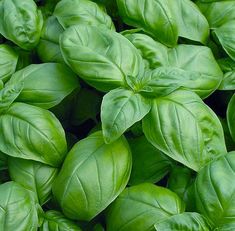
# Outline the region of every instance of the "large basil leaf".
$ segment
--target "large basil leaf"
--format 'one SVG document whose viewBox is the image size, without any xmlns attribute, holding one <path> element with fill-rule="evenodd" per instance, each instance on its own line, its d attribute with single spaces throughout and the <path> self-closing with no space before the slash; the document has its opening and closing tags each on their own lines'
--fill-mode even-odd
<svg viewBox="0 0 235 231">
<path fill-rule="evenodd" d="M 27 160 L 16 158 L 12 157 L 8 158 L 8 164 L 10 176 L 12 180 L 20 184 L 25 188 L 33 192 L 37 201 L 38 201 L 40 205 L 42 205 L 46 203 L 51 197 L 51 192 L 52 184 L 58 172 L 58 169 L 52 167 L 35 161 Z"/>
<path fill-rule="evenodd" d="M 12 230 L 23 231 L 37 231 L 38 225 L 38 219 L 37 208 L 35 202 L 32 198 L 29 192 L 24 188 L 18 184 L 14 182 L 6 182 L 8 183 L 1 184 L 0 187 L 0 230 L 8 231 Z"/>
<path fill-rule="evenodd" d="M 179 162 L 196 171 L 197 171 L 213 159 L 226 152 L 223 130 L 219 120 L 212 110 L 207 106 L 203 102 L 195 93 L 187 91 L 179 90 L 167 96 L 155 99 L 152 104 L 152 108 L 150 112 L 143 120 L 143 130 L 147 139 L 157 148 L 172 158 Z"/>
<path fill-rule="evenodd" d="M 83 24 L 86 25 L 90 25 L 98 27 L 101 27 L 101 31 L 104 27 L 108 29 L 115 30 L 115 28 L 111 19 L 108 14 L 105 13 L 99 6 L 99 5 L 89 0 L 61 0 L 56 6 L 55 10 L 53 14 L 54 15 L 56 16 L 61 25 L 65 28 L 67 28 L 73 25 Z"/>
<path fill-rule="evenodd" d="M 139 185 L 130 187 L 125 189 L 108 209 L 106 213 L 107 231 L 151 231 L 155 230 L 153 225 L 162 221 L 171 216 L 184 212 L 184 204 L 181 200 L 176 194 L 165 188 L 161 187 L 149 183 L 145 183 Z"/>
<path fill-rule="evenodd" d="M 151 103 L 139 94 L 129 90 L 119 88 L 114 90 L 113 90 L 106 94 L 103 99 L 101 107 L 101 115 L 102 127 L 104 138 L 107 143 L 110 143 L 117 139 L 129 128 L 135 123 L 139 121 L 150 111 L 151 107 Z"/>
<path fill-rule="evenodd" d="M 229 130 L 231 134 L 233 140 L 235 141 L 235 94 L 234 94 L 231 99 L 228 105 L 227 112 L 227 119 Z"/>
<path fill-rule="evenodd" d="M 0 150 L 5 153 L 11 156 L 26 159 L 30 159 L 38 161 L 52 166 L 57 167 L 61 164 L 67 151 L 65 136 L 64 131 L 60 123 L 52 113 L 44 109 L 22 103 L 13 103 L 6 112 L 0 115 Z"/>
<path fill-rule="evenodd" d="M 189 213 L 185 212 L 185 213 L 175 215 L 169 218 L 168 218 L 162 222 L 158 223 L 155 225 L 155 229 L 158 231 L 173 231 L 171 230 L 178 231 L 210 231 L 211 229 L 209 222 L 207 221 L 205 217 L 204 218 L 201 214 L 195 213 Z"/>
<path fill-rule="evenodd" d="M 198 211 L 200 212 L 209 219 L 213 222 L 214 230 L 222 230 L 227 231 L 235 229 L 235 152 L 232 152 L 225 155 L 217 160 L 212 162 L 200 171 L 197 177 L 195 185 L 196 197 L 196 203 Z"/>
<path fill-rule="evenodd" d="M 135 77 L 143 74 L 142 58 L 135 47 L 123 36 L 115 32 L 107 30 L 99 30 L 98 28 L 90 26 L 72 26 L 63 33 L 60 40 L 61 51 L 65 60 L 76 73 L 90 85 L 102 91 L 107 91 L 126 84 L 125 80 L 127 76 Z"/>
<path fill-rule="evenodd" d="M 15 72 L 18 60 L 18 54 L 9 46 L 5 44 L 1 44 L 0 47 L 0 80 L 3 80 L 1 81 L 6 82 L 14 72 Z"/>
<path fill-rule="evenodd" d="M 37 47 L 37 52 L 40 58 L 43 62 L 53 62 L 64 63 L 64 60 L 61 53 L 59 45 L 59 39 L 60 35 L 64 30 L 62 26 L 59 23 L 56 17 L 52 16 L 47 18 L 42 29 L 41 37 L 39 43 Z"/>
<path fill-rule="evenodd" d="M 21 1 L 23 0 L 2 0 L 0 3 L 0 13 L 1 17 L 0 24 L 0 33 L 6 38 L 10 40 L 22 48 L 28 50 L 33 49 L 37 44 L 39 40 L 43 22 L 42 16 L 41 12 L 37 9 L 37 5 L 35 4 L 33 0 Z"/>
<path fill-rule="evenodd" d="M 61 213 L 57 211 L 52 210 L 48 210 L 44 215 L 44 220 L 42 225 L 39 229 L 39 231 L 81 231 L 81 229 L 72 221 L 68 219 Z"/>
<path fill-rule="evenodd" d="M 131 174 L 129 182 L 130 185 L 134 185 L 146 182 L 155 183 L 162 179 L 169 171 L 170 170 L 172 166 L 172 162 L 166 155 L 162 153 L 151 144 L 150 144 L 144 136 L 140 136 L 140 137 L 129 139 L 128 141 L 130 145 L 133 159 L 132 168 Z"/>
<path fill-rule="evenodd" d="M 135 34 L 126 33 L 125 35 L 136 47 L 140 52 L 145 60 L 146 68 L 147 69 L 153 70 L 146 74 L 145 84 L 147 84 L 152 90 L 154 95 L 168 94 L 180 87 L 191 90 L 197 93 L 200 97 L 205 98 L 218 88 L 223 76 L 223 74 L 210 49 L 204 46 L 188 45 L 179 45 L 174 48 L 170 49 L 163 45 L 155 41 L 147 35 L 135 33 Z"/>
<path fill-rule="evenodd" d="M 224 58 L 219 60 L 218 59 L 218 64 L 219 64 L 222 71 L 223 71 L 224 75 L 223 79 L 219 87 L 219 90 L 235 90 L 235 61 L 229 58 Z"/>
<path fill-rule="evenodd" d="M 43 64 L 32 64 L 21 70 L 13 74 L 11 78 L 8 82 L 6 86 L 13 86 L 23 81 L 23 88 L 20 94 L 17 99 L 18 101 L 34 105 L 43 108 L 47 109 L 52 107 L 58 104 L 68 95 L 74 90 L 79 87 L 78 77 L 66 66 L 62 64 L 54 63 L 45 63 Z"/>
<path fill-rule="evenodd" d="M 153 37 L 162 43 L 166 45 L 171 47 L 177 45 L 178 36 L 180 36 L 193 40 L 205 43 L 209 34 L 209 26 L 207 21 L 201 13 L 194 3 L 188 0 L 174 0 L 173 2 L 169 0 L 146 0 L 142 1 L 134 0 L 118 0 L 117 3 L 118 3 L 119 13 L 122 18 L 127 24 L 141 28 Z"/>
<path fill-rule="evenodd" d="M 131 154 L 126 140 L 122 137 L 111 144 L 105 144 L 101 131 L 98 131 L 77 143 L 72 149 L 67 156 L 60 172 L 56 179 L 52 189 L 56 199 L 60 205 L 64 213 L 68 218 L 82 220 L 90 220 L 103 210 L 122 192 L 128 182 L 131 170 Z"/>
</svg>

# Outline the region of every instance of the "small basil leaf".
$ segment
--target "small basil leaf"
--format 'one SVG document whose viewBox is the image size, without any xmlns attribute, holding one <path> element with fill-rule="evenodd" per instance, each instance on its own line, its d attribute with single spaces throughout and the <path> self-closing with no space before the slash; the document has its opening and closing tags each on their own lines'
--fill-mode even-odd
<svg viewBox="0 0 235 231">
<path fill-rule="evenodd" d="M 8 155 L 15 157 L 34 160 L 50 165 L 54 167 L 58 167 L 62 162 L 67 151 L 67 148 L 64 131 L 60 123 L 54 115 L 50 112 L 46 110 L 37 107 L 22 103 L 13 103 L 4 113 L 0 115 L 0 150 Z"/>
<path fill-rule="evenodd" d="M 123 190 L 128 182 L 131 170 L 131 153 L 128 145 L 126 141 L 123 137 L 110 144 L 105 144 L 102 133 L 103 132 L 100 131 L 93 133 L 86 138 L 78 142 L 71 150 L 64 161 L 61 171 L 56 179 L 52 189 L 53 193 L 63 212 L 67 217 L 72 219 L 89 221 L 106 208 Z"/>
<path fill-rule="evenodd" d="M 153 184 L 147 183 L 134 186 L 125 189 L 108 209 L 106 215 L 107 231 L 120 231 L 118 230 L 127 231 L 154 231 L 154 224 L 163 221 L 169 217 L 180 213 L 184 212 L 184 204 L 181 200 L 176 194 L 165 188 L 157 186 Z"/>
<path fill-rule="evenodd" d="M 150 102 L 143 97 L 139 94 L 129 90 L 119 88 L 114 90 L 113 90 L 106 94 L 103 99 L 101 107 L 101 115 L 102 127 L 104 138 L 107 143 L 110 143 L 117 139 L 129 128 L 135 123 L 141 120 L 150 110 L 151 106 Z"/>
</svg>

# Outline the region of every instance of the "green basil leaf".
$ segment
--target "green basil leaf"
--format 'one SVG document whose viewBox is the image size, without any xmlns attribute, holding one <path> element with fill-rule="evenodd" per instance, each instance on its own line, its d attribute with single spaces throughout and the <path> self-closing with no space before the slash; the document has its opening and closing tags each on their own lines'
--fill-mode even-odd
<svg viewBox="0 0 235 231">
<path fill-rule="evenodd" d="M 146 137 L 154 146 L 175 160 L 196 171 L 197 171 L 213 159 L 226 152 L 225 144 L 222 126 L 219 120 L 212 110 L 207 106 L 203 102 L 195 93 L 187 91 L 179 90 L 167 96 L 155 99 L 152 104 L 152 108 L 150 112 L 143 120 L 143 130 Z"/>
<path fill-rule="evenodd" d="M 23 83 L 21 82 L 16 83 L 18 84 L 12 85 L 8 85 L 4 87 L 4 88 L 0 90 L 0 115 L 5 112 L 16 99 L 19 95 L 21 92 L 23 88 Z"/>
<path fill-rule="evenodd" d="M 29 192 L 24 188 L 18 184 L 14 182 L 8 182 L 0 185 L 0 208 L 1 206 L 0 214 L 0 230 L 6 230 L 29 231 L 37 231 L 38 225 L 38 219 L 37 208 L 35 202 L 32 198 Z"/>
<path fill-rule="evenodd" d="M 53 15 L 55 15 L 60 23 L 64 28 L 67 28 L 71 26 L 80 24 L 96 26 L 96 27 L 100 27 L 101 31 L 104 28 L 115 30 L 114 24 L 113 23 L 109 15 L 104 12 L 99 6 L 99 5 L 91 1 L 87 0 L 61 0 L 56 6 Z"/>
<path fill-rule="evenodd" d="M 66 66 L 62 64 L 54 63 L 46 63 L 42 64 L 34 64 L 30 65 L 23 69 L 13 74 L 11 78 L 5 86 L 14 86 L 19 83 L 23 81 L 23 88 L 20 94 L 17 99 L 17 101 L 26 103 L 48 109 L 58 104 L 68 95 L 77 88 L 79 88 L 79 84 L 77 76 Z"/>
<path fill-rule="evenodd" d="M 142 58 L 134 46 L 123 36 L 115 32 L 107 30 L 101 30 L 98 28 L 90 26 L 86 26 L 76 25 L 78 26 L 73 26 L 65 30 L 60 39 L 60 45 L 63 57 L 68 65 L 84 80 L 89 84 L 99 90 L 104 91 L 108 91 L 118 87 L 126 85 L 125 79 L 129 76 L 135 77 L 143 75 L 143 69 Z"/>
<path fill-rule="evenodd" d="M 33 0 L 21 1 L 23 0 L 2 0 L 0 3 L 0 14 L 2 19 L 5 19 L 0 21 L 0 33 L 6 38 L 10 40 L 19 46 L 24 49 L 29 50 L 33 49 L 37 44 L 39 42 L 41 30 L 43 24 L 43 20 L 41 12 L 37 8 L 37 6 Z"/>
<path fill-rule="evenodd" d="M 205 44 L 209 35 L 209 27 L 208 23 L 206 19 L 197 7 L 192 1 L 186 0 L 176 0 L 172 2 L 169 0 L 148 0 L 143 1 L 133 0 L 118 0 L 117 3 L 118 3 L 119 13 L 122 18 L 124 22 L 130 25 L 142 28 L 142 29 L 162 43 L 166 45 L 171 47 L 176 45 L 179 36 L 187 38 L 191 40 L 198 41 Z"/>
<path fill-rule="evenodd" d="M 58 167 L 62 162 L 67 151 L 65 136 L 64 131 L 60 123 L 52 113 L 44 109 L 22 103 L 13 103 L 6 112 L 0 115 L 0 150 L 8 155 L 15 157 L 34 160 L 50 165 L 54 167 Z"/>
<path fill-rule="evenodd" d="M 59 45 L 59 38 L 61 34 L 62 34 L 64 30 L 62 26 L 59 23 L 56 17 L 54 16 L 50 16 L 46 20 L 42 29 L 41 37 L 39 43 L 37 47 L 37 55 L 38 53 L 40 59 L 44 62 L 53 62 L 64 63 L 64 60 L 61 53 Z"/>
<path fill-rule="evenodd" d="M 219 87 L 219 90 L 235 90 L 235 61 L 229 58 L 218 59 L 218 64 L 219 64 L 222 71 L 223 71 L 224 75 L 223 79 Z"/>
<path fill-rule="evenodd" d="M 214 161 L 210 163 L 204 168 L 200 171 L 195 182 L 196 200 L 197 210 L 213 222 L 214 230 L 226 230 L 226 231 L 235 229 L 235 190 L 235 152 L 231 152 Z"/>
<path fill-rule="evenodd" d="M 154 69 L 161 66 L 168 66 L 168 48 L 164 45 L 154 40 L 149 36 L 144 34 L 136 33 L 131 33 L 131 31 L 125 31 L 124 36 L 137 48 L 144 60 L 146 69 Z"/>
<path fill-rule="evenodd" d="M 61 213 L 57 211 L 52 210 L 48 210 L 44 215 L 44 220 L 42 225 L 39 229 L 39 231 L 81 231 L 81 229 L 72 221 L 68 219 Z"/>
<path fill-rule="evenodd" d="M 211 228 L 208 221 L 207 221 L 205 217 L 204 218 L 201 214 L 195 213 L 191 213 L 183 212 L 185 213 L 175 215 L 167 219 L 162 222 L 155 224 L 155 229 L 158 231 L 173 231 L 171 230 L 178 231 L 209 231 L 212 229 Z"/>
<path fill-rule="evenodd" d="M 136 27 L 141 28 L 162 43 L 168 46 L 174 46 L 177 44 L 178 34 L 178 30 L 177 23 L 176 19 L 172 15 L 171 4 L 169 0 L 146 0 L 142 1 L 132 0 L 117 0 L 119 14 L 122 18 L 124 22 L 128 24 Z"/>
<path fill-rule="evenodd" d="M 139 94 L 129 90 L 119 88 L 114 90 L 113 90 L 106 94 L 103 99 L 101 107 L 101 114 L 102 128 L 104 136 L 105 142 L 110 143 L 114 141 L 120 137 L 123 133 L 135 123 L 139 121 L 150 111 L 151 107 L 151 103 Z"/>
<path fill-rule="evenodd" d="M 16 158 L 12 157 L 8 158 L 8 164 L 10 176 L 12 180 L 20 184 L 25 188 L 33 192 L 37 201 L 41 205 L 45 204 L 51 197 L 51 192 L 52 184 L 58 172 L 58 169 L 52 167 L 35 161 L 27 160 Z"/>
<path fill-rule="evenodd" d="M 171 4 L 171 8 L 173 9 L 172 13 L 176 20 L 178 28 L 179 34 L 179 36 L 195 41 L 202 42 L 200 43 L 206 44 L 209 36 L 209 25 L 204 15 L 203 15 L 195 4 L 195 3 L 190 0 L 173 0 L 175 1 L 170 1 L 169 4 Z"/>
<path fill-rule="evenodd" d="M 152 89 L 151 94 L 157 96 L 165 95 L 170 93 L 181 87 L 185 89 L 191 90 L 198 94 L 200 97 L 205 98 L 211 94 L 218 88 L 223 76 L 223 74 L 210 49 L 204 46 L 188 45 L 179 45 L 174 48 L 170 49 L 155 41 L 147 35 L 135 33 L 137 34 L 126 34 L 125 36 L 133 43 L 143 56 L 146 65 L 146 69 L 151 69 L 145 75 L 145 84 Z"/>
<path fill-rule="evenodd" d="M 1 152 L 0 153 L 0 171 L 8 169 L 8 156 L 5 154 Z"/>
<path fill-rule="evenodd" d="M 202 3 L 198 2 L 198 5 L 203 13 L 206 17 L 209 23 L 213 33 L 217 38 L 218 42 L 220 43 L 227 54 L 234 60 L 235 60 L 235 48 L 234 44 L 235 38 L 233 31 L 234 31 L 235 15 L 235 2 L 233 1 L 220 1 L 216 2 Z"/>
<path fill-rule="evenodd" d="M 224 24 L 220 27 L 213 30 L 214 33 L 218 39 L 223 48 L 230 57 L 235 61 L 235 44 L 234 46 L 235 40 L 235 35 L 232 33 L 235 29 L 235 19 L 230 21 L 229 21 Z"/>
<path fill-rule="evenodd" d="M 128 141 L 130 145 L 132 153 L 132 160 L 133 158 L 132 169 L 131 174 L 129 182 L 130 185 L 134 185 L 146 182 L 155 183 L 159 181 L 168 173 L 172 166 L 172 161 L 164 154 L 157 149 L 151 144 L 150 144 L 144 136 L 141 136 L 136 138 L 128 139 Z"/>
<path fill-rule="evenodd" d="M 77 143 L 71 150 L 64 161 L 61 171 L 56 179 L 52 189 L 56 199 L 60 205 L 63 212 L 68 218 L 82 220 L 90 220 L 106 208 L 123 190 L 128 182 L 131 170 L 131 155 L 128 144 L 123 137 L 110 144 L 105 144 L 101 131 L 98 131 Z"/>
<path fill-rule="evenodd" d="M 127 231 L 154 231 L 154 224 L 162 221 L 171 216 L 184 212 L 184 204 L 181 200 L 176 194 L 165 188 L 161 187 L 148 183 L 133 186 L 125 189 L 108 209 L 106 213 L 107 231 L 120 231 L 118 230 Z"/>
<path fill-rule="evenodd" d="M 231 99 L 228 105 L 227 112 L 227 119 L 229 130 L 233 140 L 235 141 L 235 94 L 234 94 Z"/>
<path fill-rule="evenodd" d="M 204 14 L 208 21 L 211 29 L 219 28 L 221 26 L 227 22 L 235 19 L 235 2 L 233 1 L 223 1 L 225 0 L 217 1 L 205 1 L 199 0 L 201 1 L 197 1 L 197 4 L 203 14 Z"/>
<path fill-rule="evenodd" d="M 14 72 L 15 72 L 18 60 L 18 56 L 17 52 L 13 51 L 15 50 L 9 46 L 5 44 L 1 44 L 0 47 L 0 80 L 3 80 L 1 81 L 6 82 Z"/>
</svg>

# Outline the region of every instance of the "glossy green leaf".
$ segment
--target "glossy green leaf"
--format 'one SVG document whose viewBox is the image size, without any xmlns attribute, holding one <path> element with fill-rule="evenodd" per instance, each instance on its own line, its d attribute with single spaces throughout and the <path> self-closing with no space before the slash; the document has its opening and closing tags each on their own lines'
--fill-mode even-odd
<svg viewBox="0 0 235 231">
<path fill-rule="evenodd" d="M 22 103 L 13 103 L 6 112 L 0 115 L 0 150 L 8 155 L 15 157 L 34 160 L 56 167 L 60 166 L 61 162 L 62 162 L 67 151 L 65 136 L 64 131 L 60 123 L 54 115 L 50 112 L 46 110 L 37 107 Z"/>
<path fill-rule="evenodd" d="M 36 5 L 33 0 L 21 1 L 23 0 L 2 0 L 0 3 L 0 13 L 1 17 L 0 24 L 0 33 L 6 38 L 10 40 L 22 48 L 27 50 L 31 50 L 36 46 L 39 41 L 41 31 L 43 23 L 42 15 L 40 11 L 38 10 Z"/>
<path fill-rule="evenodd" d="M 63 28 L 59 23 L 56 17 L 54 16 L 50 16 L 46 20 L 42 29 L 41 37 L 39 43 L 37 47 L 37 52 L 40 58 L 43 62 L 53 62 L 64 63 L 64 60 L 61 53 L 59 45 L 59 36 L 63 33 L 64 29 Z"/>
<path fill-rule="evenodd" d="M 39 231 L 81 231 L 81 229 L 72 221 L 68 219 L 61 213 L 57 211 L 52 210 L 48 210 L 44 215 L 44 220 L 42 225 L 39 229 Z"/>
<path fill-rule="evenodd" d="M 235 90 L 235 61 L 229 58 L 226 58 L 218 60 L 218 64 L 220 65 L 222 72 L 223 70 L 224 75 L 223 79 L 219 87 L 219 90 Z"/>
<path fill-rule="evenodd" d="M 214 230 L 218 230 L 227 231 L 235 229 L 235 177 L 235 152 L 231 152 L 212 162 L 200 171 L 197 177 L 195 185 L 196 197 L 196 203 L 198 211 L 200 212 L 210 220 L 213 222 Z"/>
<path fill-rule="evenodd" d="M 150 111 L 151 107 L 150 101 L 147 100 L 139 94 L 129 90 L 120 88 L 113 90 L 106 94 L 103 99 L 101 107 L 101 115 L 102 127 L 104 138 L 107 143 L 111 143 L 117 139 L 129 128 L 135 123 L 139 121 Z"/>
<path fill-rule="evenodd" d="M 77 76 L 66 66 L 62 64 L 54 63 L 46 63 L 42 64 L 34 64 L 30 65 L 23 69 L 13 74 L 11 78 L 8 82 L 6 86 L 13 86 L 23 81 L 23 88 L 17 100 L 17 101 L 26 103 L 47 109 L 52 107 L 58 104 L 68 95 L 77 88 L 79 88 L 79 84 Z"/>
<path fill-rule="evenodd" d="M 128 139 L 128 141 L 130 145 L 132 153 L 132 157 L 133 161 L 131 174 L 129 182 L 130 185 L 134 185 L 146 182 L 155 183 L 162 179 L 169 171 L 171 169 L 172 165 L 172 161 L 164 154 L 157 149 L 151 144 L 150 144 L 144 136 L 141 136 L 136 138 Z"/>
<path fill-rule="evenodd" d="M 227 22 L 220 27 L 213 30 L 214 33 L 218 39 L 220 43 L 228 55 L 235 61 L 235 44 L 234 46 L 235 40 L 235 36 L 233 32 L 235 29 L 235 19 L 231 21 L 229 21 Z"/>
<path fill-rule="evenodd" d="M 19 95 L 21 92 L 23 88 L 23 84 L 22 82 L 18 82 L 18 83 L 14 85 L 10 85 L 6 86 L 2 89 L 0 91 L 0 115 L 5 112 L 16 99 Z"/>
<path fill-rule="evenodd" d="M 11 179 L 16 182 L 20 184 L 25 188 L 33 192 L 37 201 L 41 205 L 45 204 L 51 197 L 51 193 L 52 184 L 58 172 L 58 169 L 52 167 L 35 161 L 21 159 L 17 158 L 9 157 L 8 160 L 9 171 Z"/>
<path fill-rule="evenodd" d="M 54 13 L 53 13 L 57 18 L 61 25 L 65 28 L 67 28 L 74 25 L 91 25 L 97 27 L 99 27 L 101 30 L 105 28 L 113 30 L 115 30 L 114 24 L 113 23 L 109 15 L 104 12 L 99 6 L 99 5 L 89 0 L 61 0 L 56 6 Z"/>
<path fill-rule="evenodd" d="M 12 230 L 23 231 L 37 231 L 38 225 L 39 220 L 38 219 L 37 208 L 35 202 L 32 198 L 27 190 L 18 184 L 14 182 L 8 182 L 0 185 L 0 208 L 1 206 L 0 215 L 0 230 L 8 231 Z"/>
<path fill-rule="evenodd" d="M 181 200 L 176 194 L 165 188 L 161 187 L 148 183 L 142 184 L 126 188 L 109 208 L 106 213 L 107 231 L 120 231 L 118 230 L 127 231 L 155 231 L 154 224 L 155 224 L 164 220 L 171 216 L 184 212 L 184 204 Z"/>
<path fill-rule="evenodd" d="M 1 44 L 0 47 L 0 80 L 3 80 L 1 81 L 6 82 L 14 72 L 15 72 L 18 60 L 18 54 L 9 46 L 5 44 Z"/>
<path fill-rule="evenodd" d="M 233 95 L 228 105 L 227 112 L 227 119 L 229 130 L 231 134 L 233 140 L 235 141 L 235 95 Z"/>
<path fill-rule="evenodd" d="M 8 156 L 5 154 L 1 152 L 0 153 L 0 171 L 8 169 Z"/>
<path fill-rule="evenodd" d="M 234 60 L 235 60 L 235 48 L 234 44 L 235 38 L 233 31 L 234 31 L 235 15 L 235 2 L 233 1 L 219 1 L 217 2 L 210 2 L 208 3 L 198 2 L 198 6 L 199 6 L 202 12 L 206 17 L 210 25 L 211 30 L 212 28 L 212 32 L 216 37 L 216 38 L 228 55 Z"/>
<path fill-rule="evenodd" d="M 141 53 L 145 61 L 146 69 L 152 69 L 146 74 L 145 83 L 152 90 L 151 94 L 157 96 L 171 93 L 172 92 L 181 87 L 193 91 L 203 98 L 207 97 L 217 89 L 222 79 L 223 74 L 210 49 L 204 46 L 188 45 L 179 45 L 174 48 L 170 49 L 163 45 L 155 41 L 147 35 L 135 33 L 137 34 L 127 34 L 125 35 L 136 47 Z"/>
<path fill-rule="evenodd" d="M 115 32 L 103 29 L 104 30 L 99 30 L 99 28 L 91 26 L 84 26 L 79 25 L 68 28 L 63 34 L 60 39 L 60 45 L 63 57 L 68 65 L 84 80 L 89 84 L 99 90 L 104 91 L 108 91 L 115 88 L 126 85 L 125 79 L 129 76 L 135 78 L 139 75 L 142 76 L 143 72 L 143 68 L 142 59 L 136 48 L 123 36 Z"/>
<path fill-rule="evenodd" d="M 208 23 L 206 19 L 193 2 L 188 0 L 176 0 L 172 2 L 169 0 L 148 0 L 143 1 L 133 0 L 118 0 L 117 3 L 118 3 L 119 13 L 122 18 L 124 22 L 130 25 L 141 28 L 153 37 L 162 43 L 166 45 L 171 47 L 176 45 L 179 36 L 180 36 L 203 43 L 205 43 L 209 34 L 209 27 Z"/>
<path fill-rule="evenodd" d="M 56 179 L 52 189 L 56 199 L 60 205 L 63 212 L 68 218 L 82 220 L 90 220 L 106 208 L 124 189 L 129 179 L 131 168 L 131 155 L 128 144 L 123 137 L 110 144 L 105 144 L 101 131 L 98 131 L 77 143 L 72 149 L 67 156 L 60 172 Z"/>
<path fill-rule="evenodd" d="M 224 137 L 222 127 L 219 120 L 213 111 L 207 106 L 203 102 L 195 93 L 187 91 L 179 90 L 167 96 L 155 99 L 152 104 L 152 108 L 150 112 L 143 120 L 143 130 L 147 139 L 158 149 L 177 161 L 196 171 L 197 171 L 213 159 L 226 152 Z"/>
<path fill-rule="evenodd" d="M 185 213 L 175 215 L 155 225 L 155 229 L 158 231 L 173 231 L 171 230 L 178 231 L 209 231 L 212 229 L 211 228 L 208 221 L 200 214 L 196 213 L 189 213 L 185 212 Z"/>
</svg>

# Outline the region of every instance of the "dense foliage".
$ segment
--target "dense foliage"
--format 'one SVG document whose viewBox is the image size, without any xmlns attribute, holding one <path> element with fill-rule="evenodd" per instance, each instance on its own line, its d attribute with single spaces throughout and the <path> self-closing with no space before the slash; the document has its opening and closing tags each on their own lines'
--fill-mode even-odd
<svg viewBox="0 0 235 231">
<path fill-rule="evenodd" d="M 36 0 L 0 0 L 0 186 L 0 230 L 7 231 L 202 231 L 235 231 L 235 23 L 235 0 Z"/>
</svg>

